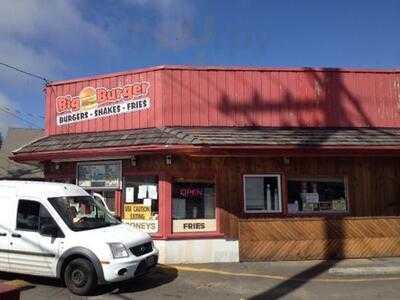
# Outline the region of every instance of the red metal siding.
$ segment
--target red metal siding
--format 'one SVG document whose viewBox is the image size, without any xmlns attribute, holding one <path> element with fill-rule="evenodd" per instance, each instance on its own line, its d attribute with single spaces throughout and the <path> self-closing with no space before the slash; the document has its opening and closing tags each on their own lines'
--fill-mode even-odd
<svg viewBox="0 0 400 300">
<path fill-rule="evenodd" d="M 400 73 L 395 71 L 382 72 L 370 71 L 352 71 L 314 70 L 308 69 L 300 70 L 260 69 L 227 69 L 217 68 L 211 69 L 164 67 L 140 72 L 122 73 L 112 76 L 87 78 L 80 81 L 71 81 L 48 87 L 46 91 L 46 133 L 51 134 L 117 130 L 161 126 L 282 126 L 317 127 L 400 127 Z M 145 110 L 58 126 L 56 122 L 56 97 L 69 94 L 75 97 L 85 86 L 112 88 L 140 81 L 150 82 L 149 95 L 151 107 Z"/>
</svg>

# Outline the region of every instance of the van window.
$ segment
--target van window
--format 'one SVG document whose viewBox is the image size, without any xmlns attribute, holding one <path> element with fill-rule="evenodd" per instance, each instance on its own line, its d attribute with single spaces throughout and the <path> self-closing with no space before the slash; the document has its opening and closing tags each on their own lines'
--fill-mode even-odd
<svg viewBox="0 0 400 300">
<path fill-rule="evenodd" d="M 51 204 L 63 220 L 71 230 L 76 231 L 88 230 L 103 227 L 116 225 L 121 223 L 113 215 L 109 213 L 103 205 L 97 200 L 90 196 L 68 196 L 64 197 L 53 197 L 48 199 Z"/>
<path fill-rule="evenodd" d="M 17 218 L 17 224 L 16 228 L 20 230 L 39 231 L 40 228 L 47 225 L 53 225 L 57 226 L 57 225 L 46 208 L 43 205 L 36 201 L 26 200 L 19 200 Z"/>
<path fill-rule="evenodd" d="M 19 200 L 17 216 L 17 221 L 16 228 L 21 230 L 25 230 L 38 231 L 39 227 L 39 219 L 40 203 L 35 201 L 25 200 Z"/>
<path fill-rule="evenodd" d="M 44 226 L 46 226 L 53 225 L 58 227 L 54 220 L 51 216 L 47 209 L 42 205 L 40 205 L 39 218 L 40 225 L 39 226 L 41 231 Z"/>
</svg>

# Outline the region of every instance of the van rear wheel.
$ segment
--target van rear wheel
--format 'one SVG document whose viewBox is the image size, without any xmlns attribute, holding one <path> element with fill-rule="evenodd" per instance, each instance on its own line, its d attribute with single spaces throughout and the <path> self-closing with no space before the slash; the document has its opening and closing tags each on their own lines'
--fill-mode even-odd
<svg viewBox="0 0 400 300">
<path fill-rule="evenodd" d="M 97 284 L 97 279 L 95 270 L 91 262 L 86 259 L 82 258 L 78 258 L 73 260 L 69 263 L 65 269 L 64 274 L 64 280 L 67 287 L 71 292 L 77 295 L 81 295 L 81 296 L 90 294 L 93 291 Z"/>
</svg>

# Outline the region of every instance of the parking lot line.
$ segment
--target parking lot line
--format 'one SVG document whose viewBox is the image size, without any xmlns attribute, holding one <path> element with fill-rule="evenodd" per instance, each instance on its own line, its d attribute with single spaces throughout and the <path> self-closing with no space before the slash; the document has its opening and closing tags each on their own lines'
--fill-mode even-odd
<svg viewBox="0 0 400 300">
<path fill-rule="evenodd" d="M 327 278 L 317 278 L 313 279 L 301 278 L 290 277 L 275 275 L 268 274 L 246 273 L 240 273 L 210 269 L 208 268 L 195 268 L 186 266 L 170 265 L 168 266 L 160 265 L 161 268 L 174 268 L 179 271 L 188 272 L 195 272 L 215 274 L 225 276 L 244 277 L 263 278 L 275 280 L 284 281 L 290 280 L 290 281 L 313 282 L 330 282 L 334 283 L 359 282 L 387 281 L 400 280 L 400 277 L 386 277 L 352 278 L 343 279 Z"/>
</svg>

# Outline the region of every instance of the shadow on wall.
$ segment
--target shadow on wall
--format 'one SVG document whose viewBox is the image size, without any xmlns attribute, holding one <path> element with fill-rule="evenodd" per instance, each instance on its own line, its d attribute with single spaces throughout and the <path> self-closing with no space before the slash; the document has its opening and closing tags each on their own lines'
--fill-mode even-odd
<svg viewBox="0 0 400 300">
<path fill-rule="evenodd" d="M 310 69 L 305 69 L 309 81 L 314 84 L 316 97 L 308 99 L 297 99 L 287 87 L 283 93 L 283 98 L 278 101 L 272 101 L 261 97 L 258 92 L 254 91 L 252 97 L 239 104 L 237 99 L 230 98 L 224 93 L 218 105 L 218 110 L 226 116 L 241 114 L 249 125 L 260 126 L 255 117 L 255 113 L 264 112 L 279 114 L 282 110 L 286 110 L 286 116 L 292 114 L 297 115 L 296 124 L 285 118 L 280 114 L 280 127 L 319 127 L 323 126 L 340 127 L 354 127 L 353 117 L 361 120 L 365 127 L 369 127 L 373 125 L 366 113 L 362 108 L 358 99 L 348 90 L 343 81 L 341 73 L 324 70 L 327 72 L 317 72 Z M 308 282 L 326 272 L 345 256 L 344 245 L 345 234 L 342 219 L 338 218 L 334 220 L 325 219 L 324 226 L 324 240 L 315 241 L 315 243 L 320 244 L 322 255 L 325 260 L 314 266 L 296 275 L 251 299 L 278 299 L 300 288 Z M 310 120 L 306 120 L 301 116 L 315 116 Z M 325 140 L 321 140 L 320 145 L 330 137 L 326 135 Z M 293 128 L 293 134 L 296 134 L 296 128 Z M 349 116 L 350 109 L 353 115 Z"/>
<path fill-rule="evenodd" d="M 323 126 L 330 127 L 350 127 L 354 126 L 352 119 L 356 118 L 362 121 L 365 126 L 372 126 L 373 124 L 360 104 L 360 99 L 356 98 L 346 86 L 339 70 L 325 69 L 319 72 L 309 68 L 305 68 L 304 70 L 309 82 L 314 88 L 315 97 L 297 99 L 290 90 L 280 81 L 276 82 L 283 90 L 283 97 L 277 101 L 261 97 L 258 91 L 253 89 L 253 93 L 250 99 L 245 99 L 242 103 L 238 103 L 238 99 L 231 98 L 224 92 L 218 104 L 218 110 L 226 115 L 230 115 L 234 112 L 245 116 L 247 123 L 253 126 L 260 126 L 254 115 L 255 112 L 262 112 L 264 111 L 274 113 L 284 112 L 296 115 L 296 120 L 282 119 L 282 114 L 280 123 L 281 127 L 319 127 Z M 302 116 L 308 112 L 308 117 L 306 121 Z M 351 109 L 353 116 L 348 116 Z M 244 81 L 245 86 L 250 84 Z M 271 81 L 276 81 L 276 79 L 271 79 Z"/>
<path fill-rule="evenodd" d="M 291 293 L 305 285 L 315 278 L 327 272 L 331 268 L 335 266 L 345 255 L 344 244 L 345 234 L 343 226 L 343 219 L 336 219 L 333 221 L 325 218 L 324 227 L 326 241 L 315 241 L 317 248 L 319 243 L 322 243 L 323 260 L 319 263 L 299 273 L 280 283 L 266 291 L 252 297 L 249 299 L 256 300 L 268 299 L 270 300 L 279 299 Z"/>
<path fill-rule="evenodd" d="M 230 77 L 220 77 L 212 75 L 203 75 L 209 73 L 199 72 L 194 77 L 194 83 L 183 80 L 181 76 L 175 76 L 171 73 L 166 73 L 165 77 L 173 89 L 177 86 L 182 87 L 181 94 L 184 99 L 190 95 L 199 102 L 195 102 L 189 117 L 191 121 L 186 126 L 196 126 L 199 122 L 199 112 L 205 121 L 213 110 L 218 116 L 208 122 L 215 125 L 232 124 L 238 126 L 251 126 L 255 127 L 268 126 L 278 126 L 282 128 L 292 128 L 295 135 L 296 128 L 325 127 L 335 128 L 362 127 L 374 127 L 373 122 L 361 104 L 362 100 L 349 89 L 346 82 L 350 78 L 345 78 L 343 72 L 339 69 L 326 68 L 317 71 L 311 68 L 304 68 L 300 79 L 286 79 L 290 76 L 279 78 L 282 72 L 272 71 L 257 72 L 262 74 L 262 82 L 254 79 L 250 81 L 240 74 L 247 71 L 230 71 Z M 244 91 L 252 96 L 244 99 L 241 95 Z M 209 115 L 202 111 L 202 107 L 209 108 Z M 178 104 L 176 109 L 182 113 L 182 108 Z M 216 98 L 208 95 L 212 90 Z M 298 71 L 290 74 L 299 73 Z"/>
<path fill-rule="evenodd" d="M 254 89 L 251 99 L 246 99 L 241 103 L 236 99 L 230 97 L 224 92 L 218 104 L 217 110 L 226 116 L 240 115 L 245 119 L 246 123 L 256 127 L 261 125 L 255 116 L 256 114 L 269 112 L 271 116 L 278 115 L 280 127 L 292 127 L 295 135 L 296 128 L 315 127 L 353 127 L 356 125 L 354 121 L 355 119 L 366 127 L 373 127 L 372 122 L 360 104 L 360 100 L 347 88 L 342 77 L 342 73 L 334 69 L 324 69 L 318 72 L 310 68 L 305 68 L 304 70 L 310 84 L 314 89 L 315 97 L 305 98 L 298 99 L 283 82 L 276 82 L 283 90 L 283 97 L 277 101 L 262 97 L 258 91 Z M 243 85 L 250 85 L 246 81 Z M 329 138 L 328 134 L 325 138 Z"/>
</svg>

